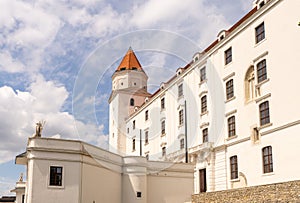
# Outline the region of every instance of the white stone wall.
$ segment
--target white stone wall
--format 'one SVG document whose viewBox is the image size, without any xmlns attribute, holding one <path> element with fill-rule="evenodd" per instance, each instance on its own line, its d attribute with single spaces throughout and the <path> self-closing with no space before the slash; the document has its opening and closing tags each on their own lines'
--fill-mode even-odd
<svg viewBox="0 0 300 203">
<path fill-rule="evenodd" d="M 179 139 L 184 136 L 184 127 L 178 127 L 178 112 L 183 106 L 185 100 L 187 101 L 188 129 L 188 146 L 193 147 L 202 144 L 202 130 L 207 127 L 209 131 L 209 141 L 214 143 L 214 155 L 211 161 L 215 167 L 206 165 L 208 161 L 195 158 L 197 162 L 195 171 L 195 192 L 199 191 L 198 169 L 207 168 L 207 176 L 208 190 L 222 190 L 234 187 L 241 187 L 247 185 L 256 185 L 282 181 L 290 181 L 290 177 L 299 178 L 293 169 L 295 164 L 282 158 L 292 156 L 296 153 L 300 139 L 296 136 L 299 123 L 300 113 L 297 109 L 300 102 L 300 97 L 297 93 L 297 88 L 300 84 L 298 79 L 300 62 L 297 56 L 300 56 L 300 30 L 298 26 L 300 1 L 272 0 L 253 14 L 230 33 L 221 41 L 201 57 L 199 61 L 192 64 L 190 68 L 165 85 L 165 89 L 152 97 L 149 102 L 127 120 L 127 127 L 131 127 L 132 120 L 136 120 L 138 129 L 149 129 L 149 136 L 153 138 L 147 146 L 143 146 L 143 150 L 150 154 L 150 159 L 160 159 L 162 145 L 167 147 L 167 154 L 175 154 L 179 149 Z M 277 172 L 270 176 L 262 175 L 261 167 L 262 163 L 261 149 L 270 144 L 273 148 L 274 168 Z M 245 80 L 247 69 L 253 65 L 255 77 L 254 86 L 256 95 L 250 102 L 245 100 Z M 269 101 L 270 120 L 271 124 L 261 127 L 259 117 L 259 104 L 265 101 Z M 238 155 L 238 166 L 242 176 L 240 180 L 234 182 L 230 180 L 230 171 L 229 158 L 234 155 Z M 265 58 L 267 65 L 267 79 L 259 85 L 257 79 L 257 64 Z M 227 119 L 234 114 L 236 125 L 236 136 L 228 140 L 228 130 Z M 265 39 L 256 44 L 255 39 L 255 28 L 264 21 L 265 33 Z M 234 98 L 226 102 L 226 81 L 234 79 Z M 200 111 L 200 100 L 203 95 L 208 95 L 208 113 L 203 115 Z M 252 144 L 253 127 L 258 127 L 261 139 L 257 144 Z M 226 65 L 224 61 L 224 52 L 232 46 L 232 62 Z M 127 145 L 130 149 L 127 154 L 136 154 L 140 151 L 131 152 L 132 137 L 137 135 L 136 131 L 128 134 Z M 208 80 L 200 84 L 199 70 L 205 66 Z M 162 119 L 166 119 L 166 136 L 160 137 L 160 124 Z M 178 100 L 177 89 L 179 83 L 183 83 L 183 98 Z M 166 111 L 159 111 L 161 97 L 165 97 Z M 151 118 L 150 122 L 144 122 L 144 114 L 147 109 Z M 275 146 L 280 144 L 281 152 Z"/>
<path fill-rule="evenodd" d="M 28 174 L 34 174 L 28 176 L 26 195 L 28 203 L 32 203 L 73 202 L 99 202 L 122 203 L 136 203 L 140 202 L 159 203 L 166 203 L 183 202 L 180 200 L 190 200 L 192 192 L 193 182 L 193 165 L 187 164 L 176 164 L 169 162 L 149 162 L 143 157 L 135 156 L 123 157 L 85 143 L 78 141 L 44 138 L 30 138 L 27 153 L 27 163 L 33 167 L 28 167 Z M 49 170 L 50 166 L 63 166 L 63 182 L 62 186 L 49 186 Z M 141 192 L 142 196 L 137 198 L 137 192 Z M 179 181 L 183 183 L 179 185 L 174 185 Z M 176 201 L 170 197 L 177 197 Z M 155 175 L 155 181 L 152 180 Z"/>
</svg>

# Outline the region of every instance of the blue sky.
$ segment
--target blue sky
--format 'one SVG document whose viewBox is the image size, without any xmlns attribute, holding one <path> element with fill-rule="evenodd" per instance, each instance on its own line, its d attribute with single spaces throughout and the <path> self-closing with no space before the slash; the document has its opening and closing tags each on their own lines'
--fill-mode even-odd
<svg viewBox="0 0 300 203">
<path fill-rule="evenodd" d="M 127 50 L 131 45 L 149 77 L 149 92 L 155 91 L 158 86 L 172 76 L 177 68 L 184 65 L 191 60 L 193 53 L 200 51 L 211 43 L 222 29 L 227 29 L 252 8 L 252 0 L 188 0 L 184 1 L 176 0 L 121 1 L 89 0 L 26 0 L 22 1 L 12 0 L 0 0 L 0 126 L 1 130 L 0 159 L 0 196 L 9 194 L 9 190 L 13 188 L 21 172 L 25 172 L 25 168 L 14 164 L 15 156 L 25 151 L 27 140 L 34 133 L 35 123 L 41 120 L 47 121 L 42 136 L 49 137 L 72 139 L 79 139 L 106 148 L 108 129 L 108 99 L 111 86 L 111 75 Z"/>
</svg>

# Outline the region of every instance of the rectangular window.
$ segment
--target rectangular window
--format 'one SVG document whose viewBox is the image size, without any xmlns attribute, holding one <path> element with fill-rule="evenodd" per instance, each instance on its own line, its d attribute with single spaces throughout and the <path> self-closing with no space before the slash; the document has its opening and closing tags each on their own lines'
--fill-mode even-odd
<svg viewBox="0 0 300 203">
<path fill-rule="evenodd" d="M 207 111 L 207 96 L 206 95 L 202 97 L 201 100 L 201 113 L 206 113 Z"/>
<path fill-rule="evenodd" d="M 166 156 L 166 147 L 162 147 L 162 157 Z"/>
<path fill-rule="evenodd" d="M 270 102 L 266 101 L 264 102 L 259 105 L 260 119 L 260 125 L 262 126 L 266 124 L 270 123 L 269 107 L 269 103 Z"/>
<path fill-rule="evenodd" d="M 135 151 L 136 149 L 135 141 L 137 140 L 133 139 L 132 140 L 132 151 Z"/>
<path fill-rule="evenodd" d="M 183 115 L 183 110 L 180 110 L 179 113 L 179 126 L 183 125 L 184 118 Z"/>
<path fill-rule="evenodd" d="M 183 149 L 185 144 L 184 141 L 183 137 L 181 140 L 180 138 L 180 149 Z"/>
<path fill-rule="evenodd" d="M 238 177 L 238 163 L 237 156 L 234 156 L 230 157 L 230 165 L 231 179 L 237 179 Z"/>
<path fill-rule="evenodd" d="M 164 135 L 165 133 L 165 121 L 162 121 L 161 124 L 161 134 Z"/>
<path fill-rule="evenodd" d="M 264 22 L 262 23 L 258 26 L 255 28 L 256 43 L 258 43 L 264 39 L 265 39 L 265 33 Z"/>
<path fill-rule="evenodd" d="M 165 108 L 165 98 L 162 98 L 161 101 L 161 110 L 164 110 Z"/>
<path fill-rule="evenodd" d="M 228 100 L 234 97 L 234 92 L 233 79 L 232 79 L 227 82 L 226 83 L 226 96 L 227 100 Z"/>
<path fill-rule="evenodd" d="M 232 48 L 231 47 L 225 51 L 225 65 L 229 64 L 232 60 Z"/>
<path fill-rule="evenodd" d="M 135 128 L 135 119 L 133 122 L 133 131 Z"/>
<path fill-rule="evenodd" d="M 266 65 L 266 61 L 265 59 L 261 61 L 257 64 L 257 69 L 258 83 L 259 83 L 267 79 L 267 74 Z"/>
<path fill-rule="evenodd" d="M 235 128 L 235 116 L 230 116 L 232 117 L 228 118 L 228 137 L 231 137 L 236 135 Z"/>
<path fill-rule="evenodd" d="M 52 186 L 62 186 L 62 177 L 63 167 L 54 166 L 50 166 L 50 180 L 49 185 Z"/>
<path fill-rule="evenodd" d="M 146 111 L 145 112 L 145 121 L 147 121 L 149 116 L 148 114 L 148 110 Z"/>
<path fill-rule="evenodd" d="M 129 128 L 127 128 L 127 133 L 129 133 Z"/>
<path fill-rule="evenodd" d="M 149 143 L 148 134 L 149 134 L 148 131 L 145 131 L 145 144 L 148 144 Z"/>
<path fill-rule="evenodd" d="M 203 143 L 208 142 L 208 128 L 206 128 L 202 130 L 202 139 Z"/>
<path fill-rule="evenodd" d="M 184 96 L 183 95 L 183 84 L 180 84 L 178 87 L 178 97 Z"/>
<path fill-rule="evenodd" d="M 273 172 L 273 165 L 272 152 L 272 148 L 271 146 L 267 146 L 262 149 L 263 161 L 263 173 L 268 173 Z"/>
<path fill-rule="evenodd" d="M 206 67 L 204 67 L 200 69 L 200 82 L 202 82 L 206 80 Z"/>
</svg>

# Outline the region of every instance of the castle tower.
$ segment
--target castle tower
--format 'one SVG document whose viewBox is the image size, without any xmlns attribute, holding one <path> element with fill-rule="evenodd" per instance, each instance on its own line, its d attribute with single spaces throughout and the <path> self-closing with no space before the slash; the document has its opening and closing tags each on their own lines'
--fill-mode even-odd
<svg viewBox="0 0 300 203">
<path fill-rule="evenodd" d="M 109 100 L 109 150 L 113 152 L 121 154 L 125 154 L 126 150 L 126 133 L 127 133 L 125 120 L 129 115 L 133 113 L 135 108 L 141 106 L 144 102 L 146 97 L 150 95 L 147 91 L 147 82 L 148 78 L 131 47 L 130 47 L 121 62 L 117 69 L 112 76 L 112 91 Z"/>
</svg>

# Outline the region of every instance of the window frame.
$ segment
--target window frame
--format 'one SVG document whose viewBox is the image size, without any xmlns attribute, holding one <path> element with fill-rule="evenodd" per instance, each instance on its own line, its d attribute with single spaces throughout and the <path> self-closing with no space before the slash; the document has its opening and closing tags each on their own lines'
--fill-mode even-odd
<svg viewBox="0 0 300 203">
<path fill-rule="evenodd" d="M 161 123 L 161 135 L 165 135 L 166 134 L 165 129 L 165 120 L 162 120 Z"/>
<path fill-rule="evenodd" d="M 147 109 L 145 112 L 145 121 L 148 121 L 149 117 L 149 111 Z"/>
<path fill-rule="evenodd" d="M 259 104 L 259 112 L 260 126 L 262 126 L 266 125 L 270 123 L 270 116 L 269 101 L 266 101 Z"/>
<path fill-rule="evenodd" d="M 165 157 L 166 155 L 166 147 L 164 147 L 166 146 L 162 147 L 162 157 Z"/>
<path fill-rule="evenodd" d="M 234 83 L 233 79 L 231 79 L 227 81 L 225 85 L 226 85 L 226 99 L 229 100 L 233 98 L 234 96 Z"/>
<path fill-rule="evenodd" d="M 179 112 L 178 116 L 179 114 L 179 126 L 182 126 L 184 124 L 184 120 L 183 109 L 182 109 L 180 110 L 179 110 L 178 114 Z"/>
<path fill-rule="evenodd" d="M 183 84 L 182 83 L 178 85 L 178 97 L 182 97 L 183 95 Z"/>
<path fill-rule="evenodd" d="M 265 39 L 265 29 L 264 22 L 261 23 L 257 26 L 255 28 L 255 40 L 256 44 L 257 44 L 263 40 Z"/>
<path fill-rule="evenodd" d="M 135 120 L 133 120 L 133 128 L 132 126 L 133 130 L 135 130 L 136 124 Z"/>
<path fill-rule="evenodd" d="M 136 151 L 136 139 L 134 137 L 132 140 L 132 151 Z"/>
<path fill-rule="evenodd" d="M 262 147 L 262 151 L 263 171 L 264 174 L 268 173 L 272 173 L 274 171 L 273 164 L 273 157 L 272 146 L 267 146 L 263 148 Z"/>
<path fill-rule="evenodd" d="M 208 142 L 208 128 L 204 128 L 202 131 L 202 143 L 204 143 Z"/>
<path fill-rule="evenodd" d="M 161 110 L 164 110 L 165 108 L 165 98 L 161 98 Z"/>
<path fill-rule="evenodd" d="M 64 169 L 63 171 L 63 166 L 61 166 L 51 165 L 49 168 L 49 186 L 52 187 L 63 187 L 63 175 Z M 55 170 L 60 169 L 61 171 L 59 174 L 57 171 L 53 174 L 52 170 L 50 169 L 57 169 Z"/>
<path fill-rule="evenodd" d="M 224 51 L 224 53 L 225 65 L 226 65 L 232 62 L 232 47 L 229 47 L 228 49 Z"/>
<path fill-rule="evenodd" d="M 180 141 L 180 149 L 184 149 L 185 145 L 184 138 L 181 138 Z"/>
<path fill-rule="evenodd" d="M 131 98 L 130 101 L 130 106 L 134 106 L 135 103 L 134 98 Z"/>
<path fill-rule="evenodd" d="M 201 113 L 203 114 L 207 112 L 207 95 L 203 95 L 201 98 Z"/>
<path fill-rule="evenodd" d="M 236 127 L 235 116 L 233 116 L 235 115 L 231 116 L 227 119 L 228 127 L 228 137 L 232 137 L 236 135 Z"/>
<path fill-rule="evenodd" d="M 200 71 L 200 82 L 203 82 L 207 79 L 206 74 L 206 66 L 205 66 L 201 68 Z"/>
<path fill-rule="evenodd" d="M 263 82 L 263 81 L 267 80 L 267 68 L 266 59 L 261 60 L 260 62 L 258 62 L 256 66 L 257 70 L 257 80 L 258 84 Z"/>
<path fill-rule="evenodd" d="M 149 130 L 145 131 L 145 145 L 149 144 L 149 131 L 147 131 Z"/>
<path fill-rule="evenodd" d="M 233 155 L 235 156 L 231 156 L 230 159 L 230 179 L 233 180 L 238 179 L 238 159 L 237 155 Z"/>
</svg>

